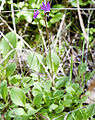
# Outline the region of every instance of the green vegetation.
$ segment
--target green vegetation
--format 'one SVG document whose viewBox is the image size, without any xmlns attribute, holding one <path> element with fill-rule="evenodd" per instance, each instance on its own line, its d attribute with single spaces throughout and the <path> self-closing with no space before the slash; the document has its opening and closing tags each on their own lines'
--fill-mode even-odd
<svg viewBox="0 0 95 120">
<path fill-rule="evenodd" d="M 91 93 L 86 88 L 88 80 L 89 80 L 94 76 L 95 72 L 95 10 L 84 10 L 80 11 L 79 7 L 84 8 L 93 8 L 94 6 L 93 0 L 71 0 L 67 1 L 61 0 L 49 0 L 51 8 L 49 12 L 40 9 L 40 5 L 42 5 L 43 0 L 5 0 L 0 0 L 0 63 L 0 120 L 90 120 L 88 119 L 94 120 L 95 116 L 95 104 L 93 103 L 91 104 L 86 102 Z M 66 10 L 61 8 L 73 8 L 73 7 L 77 10 Z M 38 9 L 40 13 L 33 17 Z"/>
</svg>

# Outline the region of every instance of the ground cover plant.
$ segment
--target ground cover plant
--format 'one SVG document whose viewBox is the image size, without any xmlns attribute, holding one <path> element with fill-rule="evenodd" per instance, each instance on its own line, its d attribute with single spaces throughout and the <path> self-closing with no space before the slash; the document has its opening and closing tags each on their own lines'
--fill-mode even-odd
<svg viewBox="0 0 95 120">
<path fill-rule="evenodd" d="M 65 1 L 61 0 L 15 0 L 0 0 L 0 120 L 82 120 L 95 120 L 95 97 L 94 99 L 95 93 L 94 89 L 95 85 L 95 8 L 94 10 L 95 2 L 92 0 L 69 0 Z"/>
</svg>

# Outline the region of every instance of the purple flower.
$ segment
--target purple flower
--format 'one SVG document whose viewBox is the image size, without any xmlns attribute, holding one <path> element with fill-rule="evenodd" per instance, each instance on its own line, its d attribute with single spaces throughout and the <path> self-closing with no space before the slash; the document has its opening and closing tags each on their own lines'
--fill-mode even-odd
<svg viewBox="0 0 95 120">
<path fill-rule="evenodd" d="M 41 9 L 45 11 L 45 13 L 50 12 L 50 5 L 48 0 L 47 5 L 43 4 L 45 3 L 43 2 L 42 1 L 43 7 L 41 6 L 40 5 Z"/>
<path fill-rule="evenodd" d="M 33 18 L 36 19 L 38 14 L 40 13 L 37 9 L 36 13 L 34 9 L 34 14 Z"/>
</svg>

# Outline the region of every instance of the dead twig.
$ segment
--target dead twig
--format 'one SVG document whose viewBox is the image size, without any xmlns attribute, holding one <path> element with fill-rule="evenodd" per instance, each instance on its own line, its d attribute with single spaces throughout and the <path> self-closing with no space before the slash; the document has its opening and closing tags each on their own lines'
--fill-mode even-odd
<svg viewBox="0 0 95 120">
<path fill-rule="evenodd" d="M 2 0 L 2 2 L 0 8 L 0 13 L 1 11 L 2 10 L 5 3 L 5 0 Z"/>
<path fill-rule="evenodd" d="M 62 18 L 62 20 L 58 31 L 56 39 L 54 43 L 54 50 L 55 48 L 57 43 L 61 32 L 62 30 L 65 19 L 66 15 L 66 12 L 65 12 Z"/>
<path fill-rule="evenodd" d="M 13 0 L 10 0 L 11 4 L 12 17 L 13 25 L 14 30 L 16 33 L 16 27 L 15 20 L 14 11 L 13 4 Z"/>
<path fill-rule="evenodd" d="M 11 54 L 11 53 L 15 51 L 17 49 L 15 48 L 13 49 L 4 57 L 5 58 L 1 60 L 0 63 L 1 65 Z"/>
<path fill-rule="evenodd" d="M 77 0 L 77 2 L 78 14 L 81 27 L 84 37 L 86 40 L 87 42 L 87 33 L 86 33 L 83 21 L 80 10 L 79 1 L 80 0 Z"/>
<path fill-rule="evenodd" d="M 41 116 L 44 120 L 48 120 L 46 117 L 39 112 L 37 114 Z"/>
<path fill-rule="evenodd" d="M 46 55 L 48 51 L 47 48 L 46 44 L 42 31 L 38 22 L 37 23 L 38 27 L 40 35 L 41 35 L 43 43 L 45 49 Z"/>
</svg>

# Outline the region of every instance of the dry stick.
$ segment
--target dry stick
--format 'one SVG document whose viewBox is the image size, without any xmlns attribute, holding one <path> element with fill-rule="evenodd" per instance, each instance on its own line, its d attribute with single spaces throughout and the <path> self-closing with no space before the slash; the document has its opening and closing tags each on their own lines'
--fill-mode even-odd
<svg viewBox="0 0 95 120">
<path fill-rule="evenodd" d="M 16 50 L 16 48 L 13 49 L 4 57 L 5 58 L 1 60 L 0 63 L 1 64 L 7 59 L 9 55 L 12 55 L 10 54 Z"/>
<path fill-rule="evenodd" d="M 16 34 L 16 27 L 14 14 L 13 1 L 14 0 L 10 0 L 11 4 L 12 17 L 13 25 L 13 27 Z"/>
<path fill-rule="evenodd" d="M 58 39 L 62 30 L 63 25 L 65 20 L 66 14 L 66 12 L 65 12 L 62 18 L 62 20 L 58 31 L 56 39 L 54 45 L 54 50 L 56 46 L 56 45 L 58 41 Z"/>
<path fill-rule="evenodd" d="M 13 27 L 16 34 L 16 27 L 15 20 L 14 11 L 13 4 L 13 0 L 10 0 L 11 4 L 12 17 L 13 25 Z M 19 63 L 21 71 L 22 74 L 23 70 L 22 72 L 22 66 L 20 56 L 19 50 L 17 50 L 18 60 L 19 58 Z"/>
<path fill-rule="evenodd" d="M 87 41 L 88 41 L 86 45 L 86 50 L 87 48 L 86 55 L 86 63 L 87 61 L 87 57 L 89 44 L 89 29 L 90 21 L 93 11 L 91 11 L 89 16 L 88 21 L 87 34 Z M 91 53 L 91 48 L 90 51 Z"/>
<path fill-rule="evenodd" d="M 85 38 L 87 44 L 89 45 L 89 43 L 88 34 L 86 33 L 83 21 L 80 10 L 79 4 L 79 0 L 77 0 L 77 4 L 78 10 L 79 19 L 82 31 Z M 90 48 L 90 52 L 92 56 L 91 49 Z M 88 51 L 88 50 L 87 49 L 87 51 Z M 94 57 L 92 57 L 92 58 L 93 58 Z"/>
<path fill-rule="evenodd" d="M 1 11 L 2 10 L 5 3 L 5 0 L 2 0 L 2 2 L 0 8 L 0 13 Z"/>
<path fill-rule="evenodd" d="M 78 10 L 78 8 L 52 8 L 49 10 Z M 29 11 L 40 10 L 42 9 L 25 9 L 23 10 L 14 10 L 14 12 L 25 11 Z M 79 10 L 95 10 L 95 8 L 79 8 Z M 11 13 L 13 11 L 0 11 L 0 13 Z"/>
<path fill-rule="evenodd" d="M 79 0 L 77 0 L 78 13 L 80 23 L 83 34 L 87 44 L 89 43 L 88 37 L 86 31 L 85 32 L 85 27 L 83 21 L 80 10 L 79 8 L 80 8 L 79 4 Z M 83 44 L 85 44 L 84 42 Z M 87 49 L 87 51 L 88 51 L 88 50 Z"/>
<path fill-rule="evenodd" d="M 79 108 L 71 111 L 67 113 L 66 114 L 64 118 L 64 120 L 66 120 L 68 115 L 73 112 L 77 111 L 81 109 L 86 108 L 84 105 L 82 108 Z"/>
<path fill-rule="evenodd" d="M 39 112 L 37 114 L 41 116 L 44 120 L 48 120 L 46 117 Z"/>
<path fill-rule="evenodd" d="M 64 120 L 66 120 L 68 115 L 73 112 L 77 111 L 81 109 L 86 108 L 84 105 L 83 107 L 79 108 L 78 108 L 67 113 L 66 114 L 64 118 Z"/>
<path fill-rule="evenodd" d="M 46 67 L 42 61 L 39 57 L 40 56 L 38 56 L 35 54 L 39 61 L 42 65 L 45 70 L 45 71 L 47 74 L 50 80 L 53 82 L 53 80 Z M 33 52 L 35 51 L 30 47 L 30 46 L 21 36 L 16 33 L 15 33 L 20 40 Z M 9 30 L 13 32 L 15 31 L 8 25 L 4 19 L 0 16 L 0 18 L 3 22 L 4 23 L 5 23 Z"/>
<path fill-rule="evenodd" d="M 47 49 L 45 40 L 41 29 L 38 22 L 37 21 L 38 28 L 41 35 L 44 46 L 46 54 L 48 53 L 48 50 Z"/>
<path fill-rule="evenodd" d="M 79 0 L 77 0 L 78 13 L 80 23 L 83 34 L 87 42 L 87 33 L 86 33 L 83 21 L 80 10 L 79 4 Z"/>
<path fill-rule="evenodd" d="M 0 31 L 1 36 L 3 36 L 3 38 L 7 41 L 11 48 L 15 48 L 13 46 L 4 34 Z"/>
</svg>

